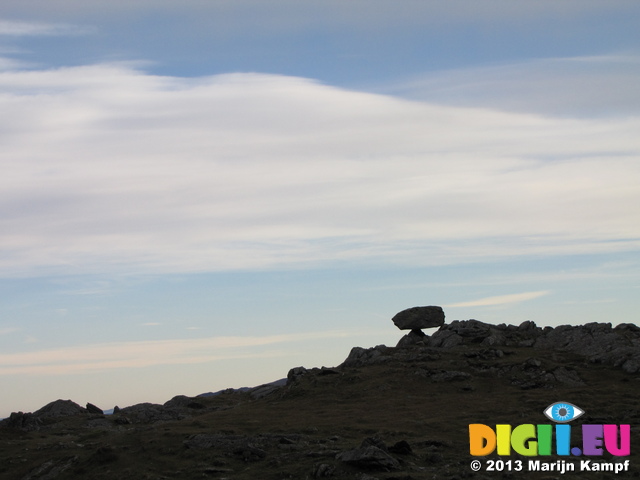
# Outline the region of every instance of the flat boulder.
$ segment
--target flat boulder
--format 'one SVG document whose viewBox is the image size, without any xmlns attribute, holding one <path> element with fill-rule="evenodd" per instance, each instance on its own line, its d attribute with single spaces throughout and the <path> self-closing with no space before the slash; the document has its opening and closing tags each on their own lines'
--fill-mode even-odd
<svg viewBox="0 0 640 480">
<path fill-rule="evenodd" d="M 401 330 L 419 330 L 425 328 L 432 328 L 444 325 L 445 317 L 443 309 L 439 306 L 421 306 L 409 308 L 398 313 L 392 318 L 393 323 Z"/>
</svg>

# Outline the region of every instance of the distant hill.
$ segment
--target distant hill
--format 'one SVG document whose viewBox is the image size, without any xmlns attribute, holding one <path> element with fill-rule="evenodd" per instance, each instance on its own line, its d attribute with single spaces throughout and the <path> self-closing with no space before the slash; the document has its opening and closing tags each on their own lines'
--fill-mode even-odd
<svg viewBox="0 0 640 480">
<path fill-rule="evenodd" d="M 471 457 L 469 450 L 469 424 L 534 424 L 555 424 L 542 413 L 555 402 L 570 402 L 586 412 L 570 424 L 576 433 L 582 424 L 631 424 L 631 456 L 614 457 L 607 453 L 599 457 L 547 455 L 536 459 L 560 465 L 559 460 L 578 465 L 582 459 L 615 466 L 629 460 L 628 470 L 615 478 L 640 477 L 640 402 L 637 395 L 640 388 L 640 329 L 634 325 L 595 324 L 540 328 L 528 321 L 521 325 L 491 325 L 473 320 L 442 325 L 431 337 L 409 332 L 399 346 L 354 347 L 342 365 L 331 368 L 292 367 L 286 380 L 248 389 L 231 389 L 195 397 L 177 396 L 162 405 L 146 403 L 124 408 L 110 416 L 90 412 L 70 401 L 55 401 L 34 413 L 16 413 L 0 423 L 0 478 L 24 480 L 79 479 L 314 479 L 446 479 L 477 478 L 596 479 L 613 478 L 613 472 L 509 472 L 504 462 L 520 460 L 527 467 L 529 458 L 513 452 L 511 456 Z M 482 461 L 481 472 L 471 471 L 472 460 Z M 486 472 L 491 459 L 502 471 Z"/>
</svg>

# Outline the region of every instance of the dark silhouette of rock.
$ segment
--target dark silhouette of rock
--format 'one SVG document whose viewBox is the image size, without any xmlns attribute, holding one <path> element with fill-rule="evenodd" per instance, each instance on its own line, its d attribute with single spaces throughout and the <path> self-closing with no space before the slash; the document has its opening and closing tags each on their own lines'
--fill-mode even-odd
<svg viewBox="0 0 640 480">
<path fill-rule="evenodd" d="M 288 374 L 287 375 L 287 385 L 296 381 L 301 377 L 307 374 L 308 370 L 304 367 L 300 366 L 301 367 L 295 367 L 289 370 Z"/>
<path fill-rule="evenodd" d="M 38 430 L 42 424 L 42 420 L 31 413 L 16 412 L 12 412 L 8 418 L 3 420 L 0 424 L 4 427 L 26 431 L 31 431 Z"/>
<path fill-rule="evenodd" d="M 0 422 L 0 426 L 17 429 L 25 431 L 31 431 L 38 430 L 47 422 L 55 421 L 56 418 L 78 415 L 87 413 L 87 410 L 70 400 L 57 400 L 50 403 L 33 413 L 13 412 L 10 417 Z"/>
<path fill-rule="evenodd" d="M 413 307 L 402 311 L 396 314 L 392 319 L 393 323 L 401 330 L 420 330 L 424 328 L 431 328 L 443 326 L 445 319 L 445 315 L 443 309 L 438 306 L 421 306 L 419 307 Z"/>
<path fill-rule="evenodd" d="M 420 344 L 424 345 L 424 342 L 427 337 L 422 330 L 417 329 L 413 329 L 407 334 L 401 338 L 396 347 L 400 347 L 412 345 L 416 345 Z"/>
<path fill-rule="evenodd" d="M 193 398 L 183 395 L 178 395 L 169 400 L 162 405 L 167 408 L 188 408 L 188 405 L 193 402 Z"/>
<path fill-rule="evenodd" d="M 388 360 L 388 357 L 383 354 L 391 349 L 384 345 L 378 345 L 378 346 L 367 349 L 360 347 L 353 347 L 350 352 L 348 357 L 341 365 L 341 367 L 350 367 L 374 364 L 377 363 L 382 363 Z"/>
<path fill-rule="evenodd" d="M 632 324 L 621 324 L 613 328 L 610 323 L 590 323 L 583 325 L 565 325 L 541 328 L 531 321 L 526 321 L 518 326 L 501 324 L 493 325 L 472 319 L 464 321 L 456 320 L 449 324 L 444 324 L 432 335 L 423 337 L 413 330 L 402 338 L 396 347 L 431 347 L 447 349 L 467 345 L 481 345 L 489 347 L 531 347 L 536 350 L 552 350 L 575 353 L 583 356 L 593 363 L 609 364 L 620 368 L 628 373 L 640 373 L 640 327 Z M 376 346 L 377 351 L 353 348 L 345 363 L 353 366 L 383 362 L 387 360 Z M 581 380 L 561 372 L 550 377 L 561 383 L 580 385 Z M 494 352 L 503 352 L 499 348 Z"/>
<path fill-rule="evenodd" d="M 87 412 L 87 410 L 74 402 L 70 400 L 56 400 L 56 401 L 49 403 L 32 414 L 39 418 L 53 418 L 63 416 L 69 416 L 82 414 Z"/>
<path fill-rule="evenodd" d="M 104 413 L 103 410 L 96 406 L 90 403 L 87 403 L 86 405 L 86 409 L 88 413 L 97 414 L 102 414 Z"/>
</svg>

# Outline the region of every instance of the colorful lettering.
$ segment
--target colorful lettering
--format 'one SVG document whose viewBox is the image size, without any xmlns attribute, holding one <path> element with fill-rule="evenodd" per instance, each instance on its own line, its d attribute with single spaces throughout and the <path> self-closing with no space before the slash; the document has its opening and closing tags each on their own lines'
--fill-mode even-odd
<svg viewBox="0 0 640 480">
<path fill-rule="evenodd" d="M 522 456 L 534 456 L 538 455 L 551 456 L 553 448 L 553 425 L 547 424 L 534 425 L 530 424 L 522 424 L 513 428 L 507 424 L 496 424 L 495 428 L 482 424 L 469 424 L 469 436 L 470 454 L 474 456 L 487 456 L 495 452 L 501 456 L 510 456 L 512 450 Z M 582 449 L 578 446 L 571 448 L 571 426 L 566 424 L 555 424 L 555 453 L 561 456 L 578 455 L 601 456 L 606 452 L 615 456 L 630 456 L 630 425 L 582 425 Z"/>
</svg>

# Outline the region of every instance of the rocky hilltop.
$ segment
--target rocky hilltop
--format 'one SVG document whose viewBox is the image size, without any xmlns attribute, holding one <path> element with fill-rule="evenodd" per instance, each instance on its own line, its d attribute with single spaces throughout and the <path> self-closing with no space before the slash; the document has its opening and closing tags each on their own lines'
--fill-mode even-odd
<svg viewBox="0 0 640 480">
<path fill-rule="evenodd" d="M 571 401 L 586 412 L 577 423 L 632 424 L 631 470 L 623 478 L 640 476 L 636 452 L 639 439 L 635 427 L 640 419 L 640 406 L 637 393 L 640 383 L 640 328 L 632 324 L 593 323 L 579 326 L 539 327 L 531 321 L 516 325 L 494 325 L 474 320 L 446 322 L 441 307 L 415 307 L 396 314 L 392 322 L 407 333 L 396 346 L 354 347 L 342 364 L 335 367 L 292 367 L 285 380 L 241 391 L 231 390 L 195 397 L 177 396 L 162 405 L 146 403 L 120 409 L 107 416 L 95 405 L 80 406 L 69 400 L 58 400 L 33 413 L 16 412 L 0 423 L 0 478 L 26 480 L 87 478 L 98 479 L 183 479 L 200 478 L 237 479 L 352 479 L 557 478 L 539 473 L 472 472 L 469 467 L 468 423 L 498 424 L 550 423 L 541 412 L 555 401 Z M 575 472 L 562 478 L 612 478 L 605 472 Z M 422 329 L 436 329 L 429 336 Z"/>
</svg>

